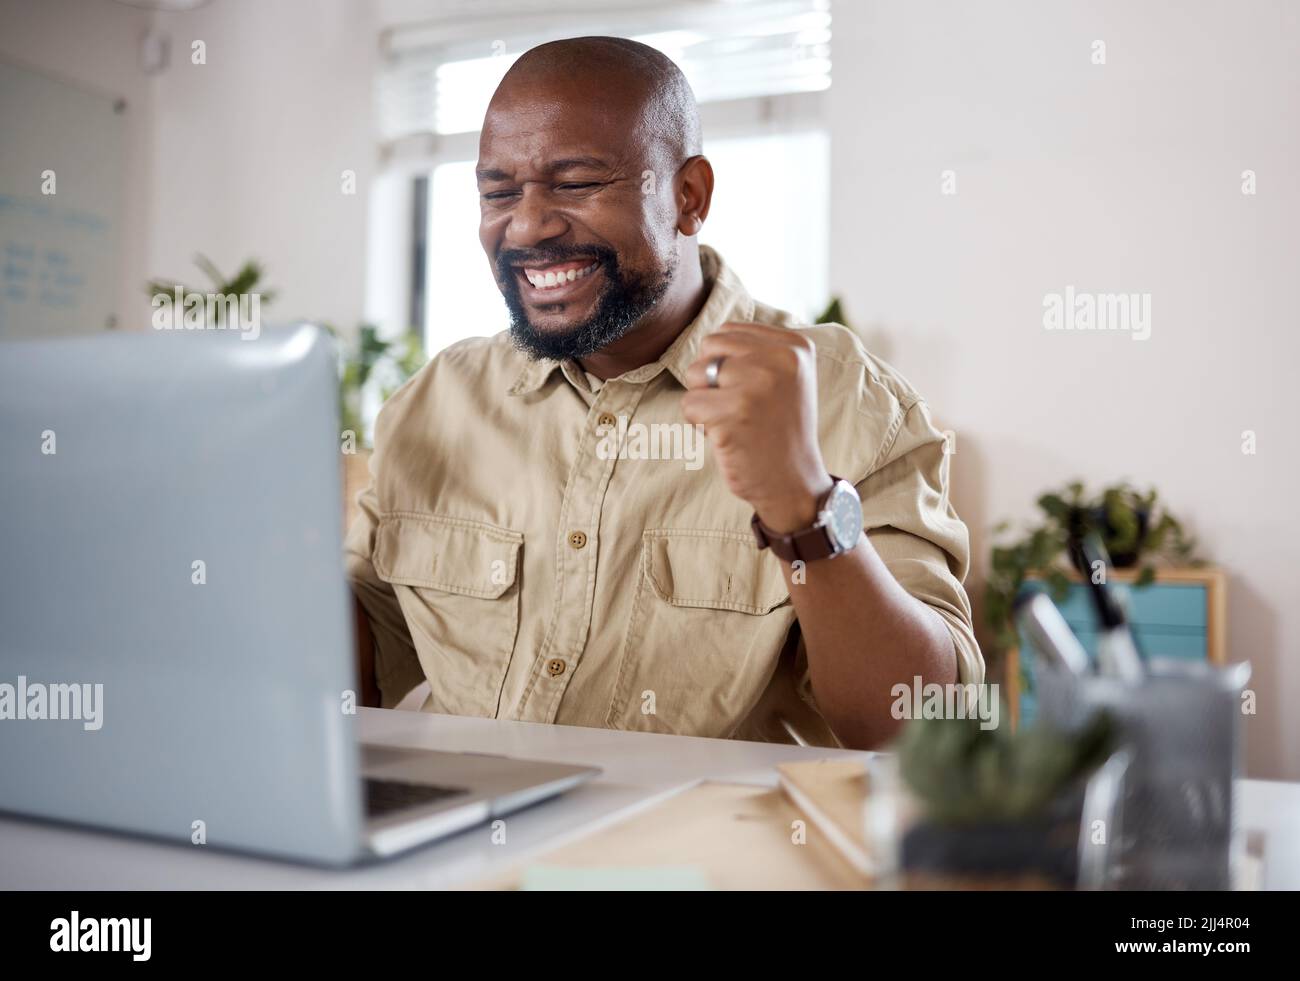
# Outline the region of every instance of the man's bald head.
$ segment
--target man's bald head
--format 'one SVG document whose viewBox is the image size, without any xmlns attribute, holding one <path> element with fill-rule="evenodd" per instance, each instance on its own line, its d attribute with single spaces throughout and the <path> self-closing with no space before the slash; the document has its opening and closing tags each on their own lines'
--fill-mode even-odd
<svg viewBox="0 0 1300 981">
<path fill-rule="evenodd" d="M 494 96 L 488 113 L 495 107 L 557 88 L 580 95 L 584 103 L 598 98 L 603 103 L 619 106 L 627 115 L 624 126 L 636 125 L 668 158 L 663 162 L 675 167 L 701 152 L 701 130 L 696 99 L 683 73 L 671 59 L 653 47 L 627 38 L 592 36 L 557 40 L 534 47 L 520 56 L 505 75 Z"/>
<path fill-rule="evenodd" d="M 546 43 L 523 54 L 508 71 L 491 100 L 480 137 L 476 174 L 480 198 L 480 238 L 509 309 L 516 344 L 535 356 L 586 358 L 615 348 L 625 335 L 638 331 L 649 347 L 680 330 L 686 310 L 700 304 L 703 284 L 696 238 L 708 213 L 713 184 L 712 168 L 700 153 L 700 126 L 694 96 L 680 70 L 662 53 L 639 42 L 609 37 L 585 37 Z"/>
</svg>

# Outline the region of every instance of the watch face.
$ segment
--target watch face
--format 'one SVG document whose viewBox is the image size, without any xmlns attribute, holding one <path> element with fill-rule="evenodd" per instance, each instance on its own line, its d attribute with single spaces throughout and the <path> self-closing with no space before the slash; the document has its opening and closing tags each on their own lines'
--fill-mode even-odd
<svg viewBox="0 0 1300 981">
<path fill-rule="evenodd" d="M 861 503 L 857 493 L 851 485 L 844 481 L 836 483 L 824 510 L 827 518 L 827 531 L 838 552 L 854 548 L 863 530 L 863 524 Z"/>
</svg>

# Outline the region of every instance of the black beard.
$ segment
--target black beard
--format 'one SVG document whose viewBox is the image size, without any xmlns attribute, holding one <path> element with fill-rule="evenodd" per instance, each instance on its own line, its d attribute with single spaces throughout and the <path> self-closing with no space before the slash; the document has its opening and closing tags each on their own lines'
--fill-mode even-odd
<svg viewBox="0 0 1300 981">
<path fill-rule="evenodd" d="M 561 360 L 586 358 L 624 336 L 664 295 L 672 281 L 676 268 L 669 266 L 657 280 L 622 273 L 615 250 L 601 246 L 553 246 L 548 248 L 503 250 L 497 257 L 498 282 L 511 317 L 510 330 L 514 346 L 531 358 Z M 516 266 L 525 263 L 547 264 L 589 257 L 599 263 L 606 279 L 594 315 L 562 333 L 538 331 L 528 319 L 516 274 Z"/>
</svg>

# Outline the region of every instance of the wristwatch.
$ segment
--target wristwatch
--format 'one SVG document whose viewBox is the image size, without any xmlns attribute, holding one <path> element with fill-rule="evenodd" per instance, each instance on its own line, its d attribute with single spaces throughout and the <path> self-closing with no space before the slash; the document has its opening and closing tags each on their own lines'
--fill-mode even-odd
<svg viewBox="0 0 1300 981">
<path fill-rule="evenodd" d="M 857 545 L 863 531 L 863 517 L 860 497 L 853 484 L 832 475 L 833 486 L 817 503 L 818 512 L 813 524 L 808 528 L 788 534 L 777 533 L 763 525 L 756 512 L 750 523 L 759 548 L 770 548 L 775 555 L 788 562 L 799 560 L 806 562 L 826 558 L 832 558 L 851 550 Z"/>
</svg>

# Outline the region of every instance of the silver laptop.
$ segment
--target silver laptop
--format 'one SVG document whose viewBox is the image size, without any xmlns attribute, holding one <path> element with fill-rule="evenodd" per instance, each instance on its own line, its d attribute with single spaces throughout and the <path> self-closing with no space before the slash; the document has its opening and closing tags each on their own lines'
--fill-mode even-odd
<svg viewBox="0 0 1300 981">
<path fill-rule="evenodd" d="M 0 810 L 320 863 L 344 864 L 402 851 L 565 791 L 596 773 L 595 769 L 482 755 L 359 746 L 355 736 L 355 675 L 350 602 L 342 567 L 342 514 L 336 354 L 328 335 L 307 326 L 265 331 L 254 341 L 226 331 L 154 332 L 0 344 Z"/>
</svg>

